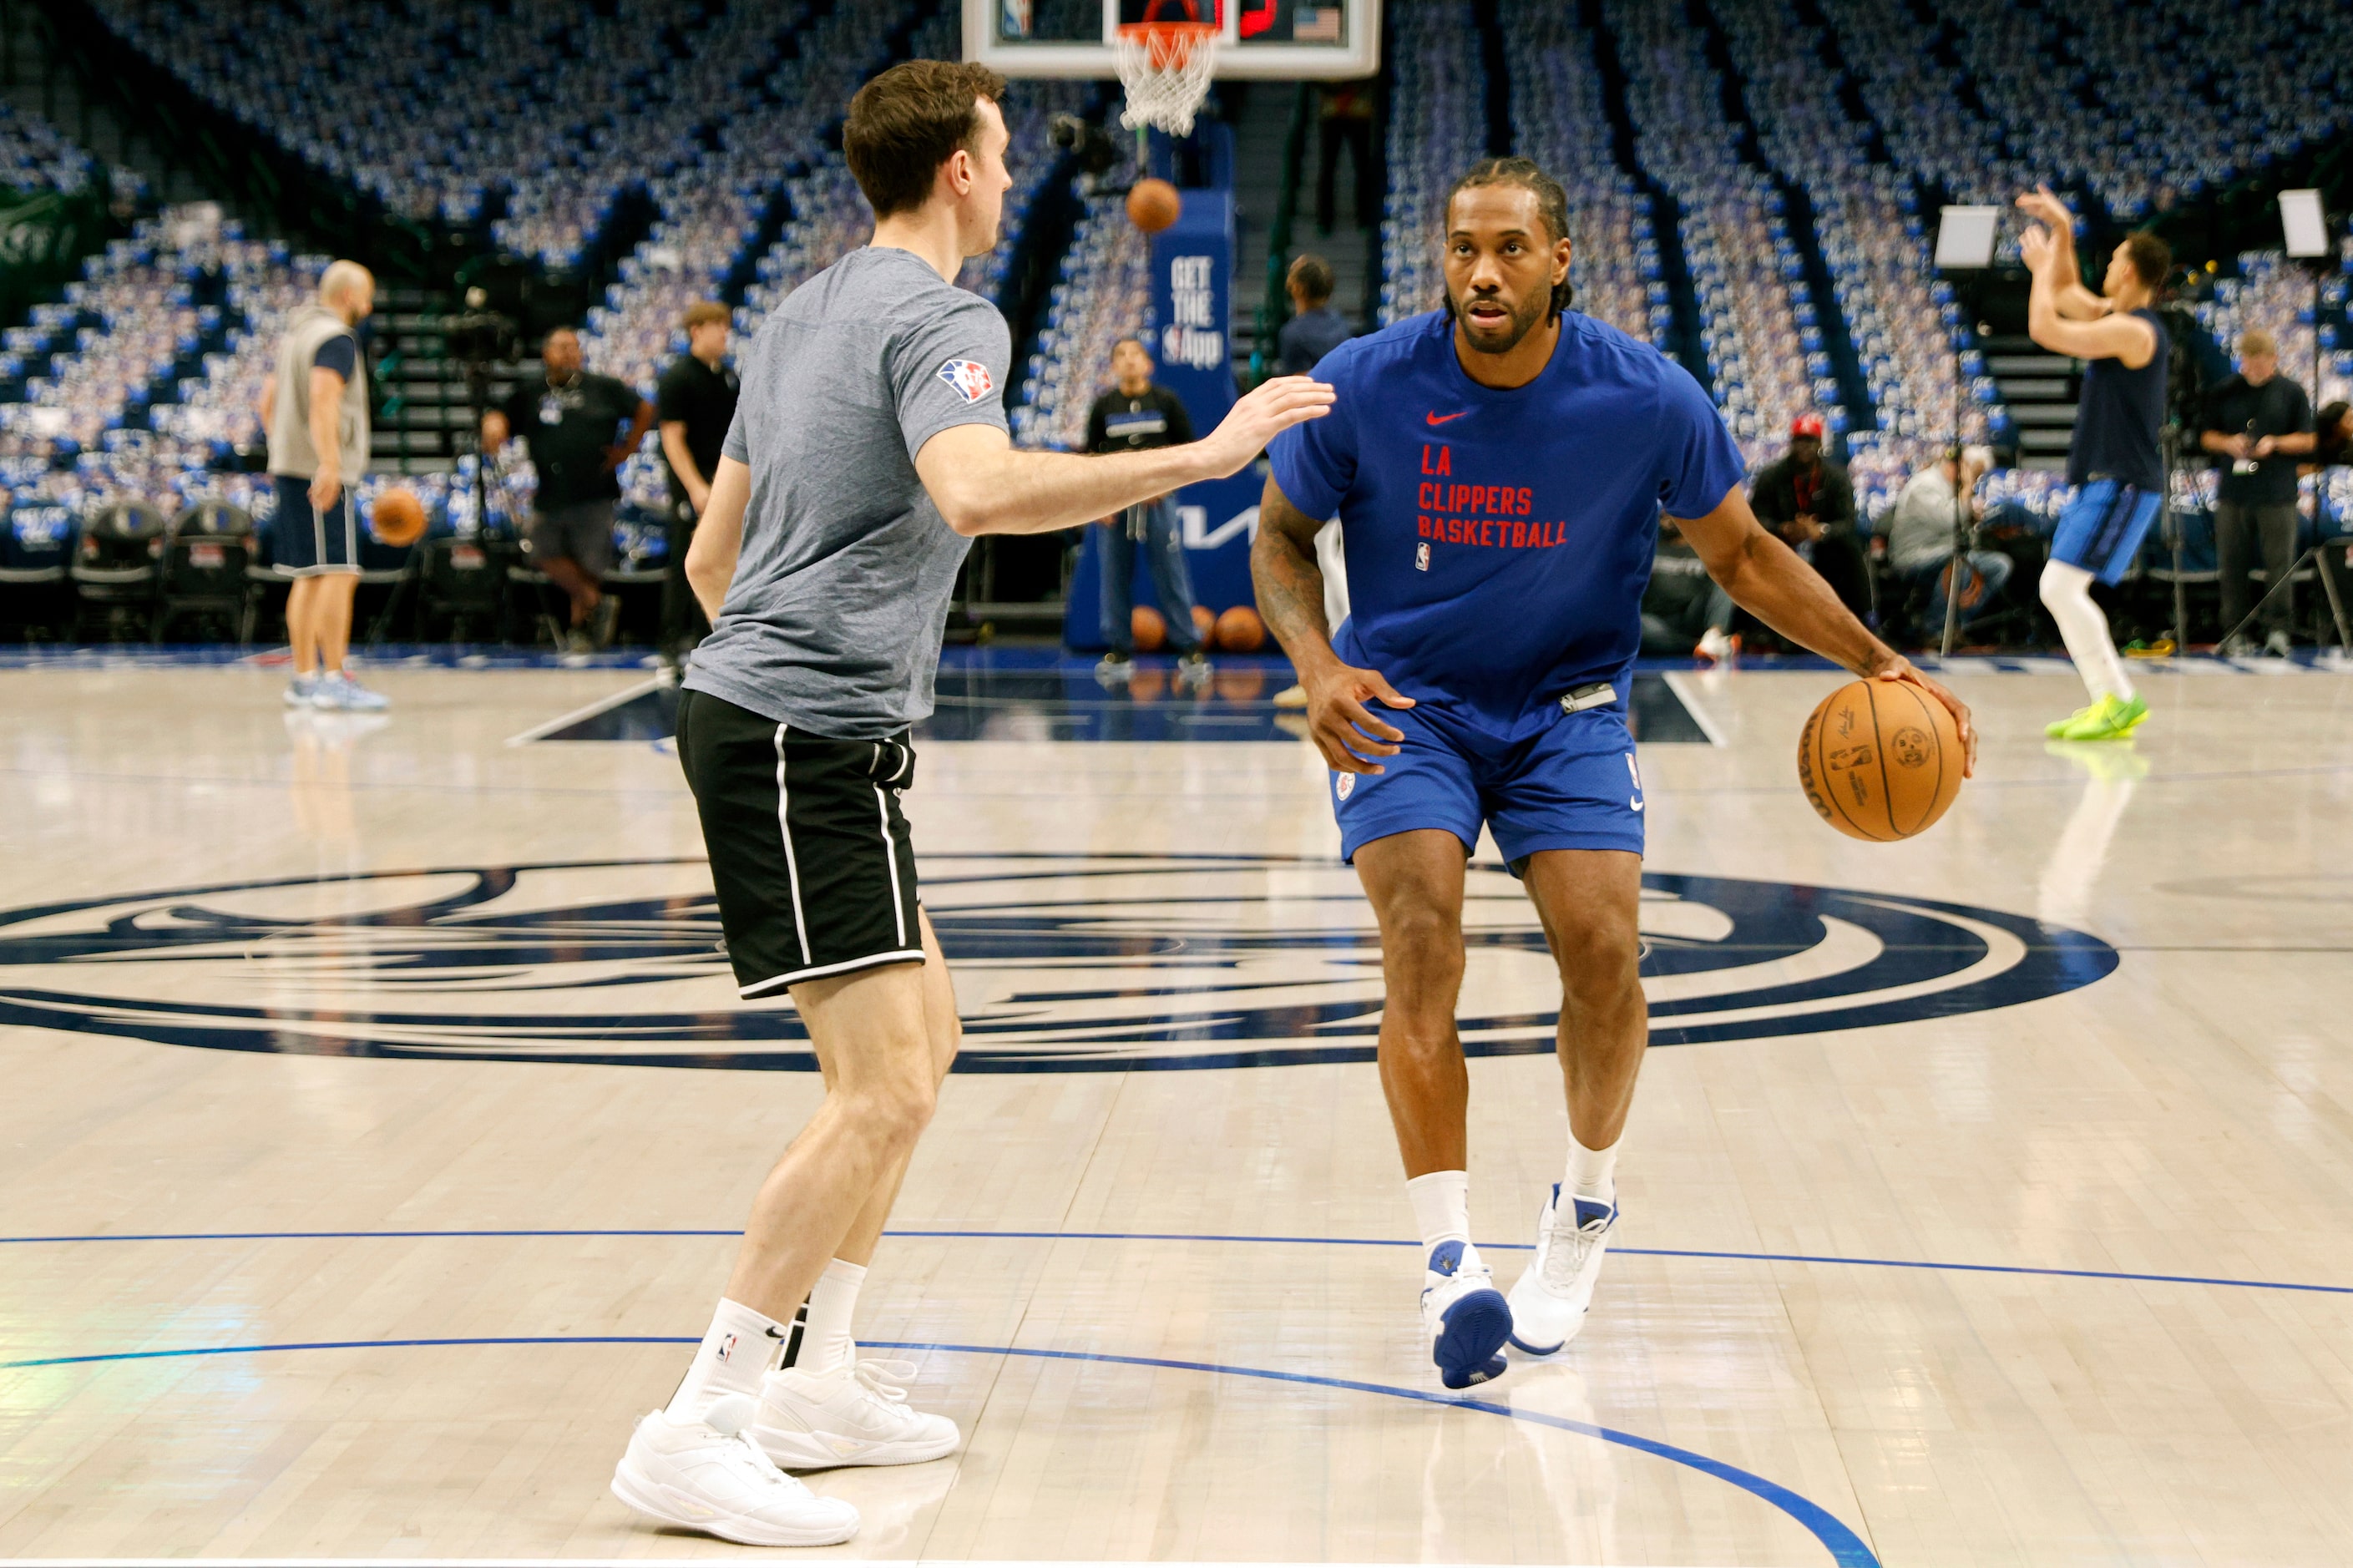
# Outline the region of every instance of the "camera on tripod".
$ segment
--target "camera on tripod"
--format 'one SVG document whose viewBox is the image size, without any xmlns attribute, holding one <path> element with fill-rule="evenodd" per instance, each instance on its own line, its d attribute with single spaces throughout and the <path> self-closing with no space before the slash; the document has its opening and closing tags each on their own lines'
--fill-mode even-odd
<svg viewBox="0 0 2353 1568">
<path fill-rule="evenodd" d="M 448 356 L 471 367 L 515 360 L 521 357 L 522 337 L 520 326 L 512 317 L 487 308 L 487 292 L 479 287 L 467 291 L 467 311 L 443 318 L 443 335 Z"/>
</svg>

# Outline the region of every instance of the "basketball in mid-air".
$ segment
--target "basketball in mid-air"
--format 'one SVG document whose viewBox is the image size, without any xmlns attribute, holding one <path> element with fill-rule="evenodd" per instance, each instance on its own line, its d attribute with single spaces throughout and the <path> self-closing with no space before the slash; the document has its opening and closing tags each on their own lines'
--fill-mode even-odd
<svg viewBox="0 0 2353 1568">
<path fill-rule="evenodd" d="M 425 507 L 412 489 L 398 486 L 381 492 L 373 503 L 370 517 L 372 531 L 382 543 L 397 548 L 413 544 L 423 536 L 427 525 Z"/>
<path fill-rule="evenodd" d="M 1166 622 L 1158 610 L 1145 605 L 1136 605 L 1131 611 L 1131 625 L 1134 645 L 1139 652 L 1151 652 L 1158 650 L 1165 644 L 1166 633 Z"/>
<path fill-rule="evenodd" d="M 1266 635 L 1264 624 L 1257 612 L 1249 605 L 1234 605 L 1221 614 L 1216 621 L 1216 642 L 1220 648 L 1236 653 L 1255 652 L 1263 646 Z"/>
<path fill-rule="evenodd" d="M 1126 214 L 1134 226 L 1147 234 L 1158 233 L 1171 226 L 1181 215 L 1182 201 L 1176 187 L 1165 179 L 1148 177 L 1136 182 L 1126 197 Z"/>
<path fill-rule="evenodd" d="M 1962 783 L 1965 752 L 1952 712 L 1933 696 L 1909 681 L 1866 679 L 1852 681 L 1829 694 L 1810 716 L 1802 731 L 1798 758 L 1799 781 L 1809 801 L 1828 824 L 1852 837 L 1885 843 L 1918 835 L 1937 821 L 1956 799 Z"/>
</svg>

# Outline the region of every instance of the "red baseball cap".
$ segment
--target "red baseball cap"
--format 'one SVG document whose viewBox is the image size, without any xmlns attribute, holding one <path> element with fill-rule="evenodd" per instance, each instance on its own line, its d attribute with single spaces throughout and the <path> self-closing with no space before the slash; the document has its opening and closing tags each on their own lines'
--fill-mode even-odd
<svg viewBox="0 0 2353 1568">
<path fill-rule="evenodd" d="M 1807 437 L 1821 439 L 1825 433 L 1825 425 L 1821 417 L 1811 413 L 1797 416 L 1792 423 L 1789 432 L 1793 437 Z"/>
</svg>

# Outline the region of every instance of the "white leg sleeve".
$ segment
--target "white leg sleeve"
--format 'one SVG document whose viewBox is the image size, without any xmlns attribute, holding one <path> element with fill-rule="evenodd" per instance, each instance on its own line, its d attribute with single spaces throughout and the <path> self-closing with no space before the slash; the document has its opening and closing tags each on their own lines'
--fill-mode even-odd
<svg viewBox="0 0 2353 1568">
<path fill-rule="evenodd" d="M 2094 577 L 2088 570 L 2054 560 L 2047 563 L 2040 583 L 2040 598 L 2054 617 L 2069 652 L 2093 700 L 2110 693 L 2123 700 L 2130 700 L 2134 691 L 2114 644 L 2105 615 L 2090 596 L 2089 588 Z"/>
</svg>

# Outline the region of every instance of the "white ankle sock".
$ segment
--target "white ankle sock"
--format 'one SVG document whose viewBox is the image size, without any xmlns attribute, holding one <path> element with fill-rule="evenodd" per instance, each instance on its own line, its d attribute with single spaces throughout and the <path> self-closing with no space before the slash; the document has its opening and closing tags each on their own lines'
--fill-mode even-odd
<svg viewBox="0 0 2353 1568">
<path fill-rule="evenodd" d="M 780 1355 L 787 1327 L 739 1302 L 723 1298 L 685 1376 L 667 1405 L 668 1415 L 680 1419 L 700 1419 L 714 1400 L 728 1393 L 758 1396 L 761 1379 Z"/>
<path fill-rule="evenodd" d="M 1612 1196 L 1617 1144 L 1598 1151 L 1586 1146 L 1571 1132 L 1564 1188 L 1573 1196 L 1596 1201 L 1610 1201 Z"/>
<path fill-rule="evenodd" d="M 849 1364 L 855 1357 L 855 1342 L 850 1325 L 857 1297 L 868 1269 L 838 1258 L 831 1260 L 812 1290 L 806 1308 L 807 1323 L 794 1364 L 800 1370 L 815 1373 L 828 1373 Z"/>
<path fill-rule="evenodd" d="M 1425 1258 L 1431 1248 L 1447 1239 L 1469 1242 L 1467 1172 L 1461 1171 L 1438 1171 L 1408 1180 L 1407 1190 L 1417 1225 Z"/>
</svg>

